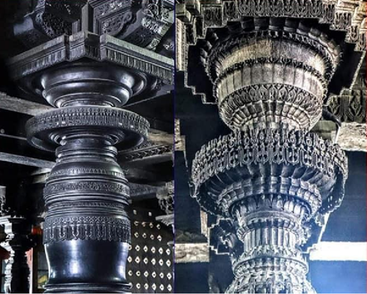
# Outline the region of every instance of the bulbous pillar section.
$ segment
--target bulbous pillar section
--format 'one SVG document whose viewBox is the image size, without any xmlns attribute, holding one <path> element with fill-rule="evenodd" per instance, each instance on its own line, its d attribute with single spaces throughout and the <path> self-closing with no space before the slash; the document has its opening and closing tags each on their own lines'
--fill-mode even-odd
<svg viewBox="0 0 367 294">
<path fill-rule="evenodd" d="M 126 261 L 130 239 L 130 224 L 126 211 L 129 198 L 129 189 L 123 171 L 116 161 L 117 149 L 126 149 L 140 144 L 147 135 L 149 125 L 147 121 L 136 114 L 117 108 L 125 104 L 131 96 L 143 90 L 146 86 L 146 75 L 111 64 L 88 61 L 81 61 L 46 69 L 39 77 L 45 99 L 57 109 L 33 118 L 27 124 L 29 142 L 39 148 L 51 151 L 56 149 L 57 161 L 49 176 L 44 191 L 44 196 L 47 212 L 44 225 L 44 241 L 49 267 L 49 279 L 45 290 L 50 293 L 71 292 L 90 293 L 101 292 L 108 293 L 129 291 L 129 285 L 125 275 Z"/>
<path fill-rule="evenodd" d="M 227 293 L 315 293 L 307 279 L 308 265 L 303 256 L 302 247 L 312 235 L 311 224 L 318 216 L 329 213 L 339 205 L 342 199 L 347 172 L 347 161 L 343 152 L 335 145 L 309 132 L 320 118 L 329 82 L 339 62 L 340 49 L 324 34 L 314 28 L 308 28 L 294 21 L 284 21 L 281 28 L 256 28 L 251 32 L 244 32 L 231 35 L 223 41 L 209 31 L 207 37 L 208 42 L 201 51 L 208 75 L 214 86 L 214 92 L 221 119 L 234 131 L 230 135 L 221 137 L 208 143 L 197 153 L 192 167 L 193 193 L 204 210 L 230 220 L 235 233 L 223 239 L 232 250 L 231 257 L 235 279 L 228 289 Z M 235 244 L 237 239 L 242 243 L 240 248 Z"/>
</svg>

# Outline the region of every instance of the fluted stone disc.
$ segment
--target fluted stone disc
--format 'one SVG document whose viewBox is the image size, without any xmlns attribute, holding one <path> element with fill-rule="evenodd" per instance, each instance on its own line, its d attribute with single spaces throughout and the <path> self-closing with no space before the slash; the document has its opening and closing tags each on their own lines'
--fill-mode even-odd
<svg viewBox="0 0 367 294">
<path fill-rule="evenodd" d="M 147 120 L 135 113 L 122 109 L 97 106 L 82 106 L 78 107 L 67 107 L 51 111 L 32 118 L 26 124 L 27 135 L 29 143 L 35 147 L 43 150 L 53 152 L 61 143 L 63 136 L 72 135 L 73 132 L 82 130 L 85 132 L 97 132 L 100 134 L 104 134 L 114 141 L 118 150 L 125 150 L 140 145 L 147 137 L 149 128 L 149 124 Z"/>
<path fill-rule="evenodd" d="M 298 131 L 263 129 L 234 133 L 209 142 L 198 151 L 192 165 L 192 172 L 193 194 L 204 210 L 214 214 L 229 217 L 231 213 L 231 207 L 237 202 L 249 196 L 265 194 L 279 194 L 297 197 L 309 204 L 310 210 L 331 211 L 340 205 L 344 192 L 344 184 L 347 177 L 347 159 L 343 151 L 336 145 L 322 139 L 315 134 Z"/>
</svg>

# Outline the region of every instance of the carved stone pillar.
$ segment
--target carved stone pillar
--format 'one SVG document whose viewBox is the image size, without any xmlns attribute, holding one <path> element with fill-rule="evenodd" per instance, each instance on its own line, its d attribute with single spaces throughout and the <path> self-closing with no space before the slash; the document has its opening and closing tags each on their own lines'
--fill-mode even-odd
<svg viewBox="0 0 367 294">
<path fill-rule="evenodd" d="M 217 104 L 221 119 L 234 132 L 209 142 L 198 151 L 192 164 L 193 195 L 198 201 L 202 209 L 228 221 L 220 221 L 212 231 L 224 244 L 231 258 L 235 279 L 226 291 L 229 293 L 311 293 L 316 292 L 307 280 L 308 265 L 303 253 L 321 238 L 322 232 L 329 214 L 341 204 L 347 172 L 347 159 L 341 148 L 309 132 L 320 118 L 330 85 L 340 63 L 341 50 L 331 32 L 315 23 L 286 18 L 289 9 L 300 9 L 304 2 L 296 1 L 295 5 L 255 4 L 251 1 L 219 1 L 212 5 L 197 0 L 196 6 L 183 4 L 179 6 L 180 19 L 186 23 L 181 35 L 186 37 L 189 50 L 182 50 L 186 56 L 186 84 L 203 96 L 203 102 Z M 313 14 L 305 2 L 304 12 Z M 197 63 L 195 70 L 189 70 Z M 297 18 L 307 18 L 297 14 Z"/>
<path fill-rule="evenodd" d="M 143 117 L 121 108 L 134 95 L 144 94 L 148 96 L 156 90 L 157 84 L 163 85 L 172 83 L 172 60 L 108 35 L 99 36 L 85 31 L 69 36 L 61 36 L 10 60 L 13 76 L 24 90 L 43 97 L 57 109 L 37 116 L 29 120 L 26 127 L 29 141 L 34 147 L 53 152 L 56 151 L 57 161 L 49 176 L 44 191 L 44 198 L 47 211 L 44 226 L 44 241 L 49 267 L 49 280 L 46 286 L 46 292 L 52 293 L 89 292 L 127 292 L 130 287 L 125 275 L 126 261 L 130 239 L 130 222 L 127 215 L 126 208 L 129 203 L 129 188 L 123 171 L 116 160 L 117 151 L 131 148 L 140 145 L 147 136 L 149 124 Z"/>
<path fill-rule="evenodd" d="M 201 205 L 208 211 L 232 220 L 233 232 L 228 231 L 223 240 L 230 249 L 235 280 L 227 291 L 231 293 L 277 293 L 283 291 L 287 293 L 313 293 L 312 288 L 306 280 L 308 265 L 302 254 L 302 247 L 311 235 L 311 229 L 319 214 L 328 211 L 336 206 L 343 196 L 338 190 L 344 183 L 346 175 L 346 160 L 342 152 L 334 146 L 312 134 L 301 131 L 291 131 L 272 129 L 258 129 L 252 131 L 232 134 L 211 142 L 198 153 L 193 164 L 193 176 L 196 196 Z M 330 191 L 334 191 L 333 196 L 328 196 Z"/>
<path fill-rule="evenodd" d="M 20 96 L 26 99 L 44 99 L 56 109 L 37 116 L 28 121 L 26 128 L 29 143 L 37 148 L 56 153 L 56 163 L 49 176 L 44 191 L 46 214 L 44 226 L 44 241 L 49 267 L 49 280 L 46 286 L 46 292 L 69 292 L 107 293 L 128 291 L 130 287 L 125 275 L 126 261 L 130 239 L 130 223 L 126 209 L 130 199 L 127 180 L 116 159 L 119 151 L 132 148 L 143 143 L 148 134 L 149 123 L 145 118 L 121 108 L 134 96 L 138 102 L 170 92 L 173 81 L 172 37 L 170 33 L 173 20 L 173 1 L 157 1 L 93 0 L 89 1 L 83 0 L 37 0 L 34 4 L 34 9 L 13 25 L 13 34 L 29 49 L 7 61 L 13 78 L 20 90 Z"/>
<path fill-rule="evenodd" d="M 10 252 L 10 257 L 6 260 L 4 289 L 5 293 L 28 293 L 30 288 L 30 270 L 27 261 L 26 252 L 32 248 L 32 242 L 29 238 L 31 231 L 31 223 L 24 218 L 20 217 L 2 216 L 4 217 L 0 217 L 0 224 L 4 226 L 4 231 L 7 236 L 6 240 L 3 243 L 4 248 Z"/>
<path fill-rule="evenodd" d="M 326 40 L 318 40 L 318 33 L 309 28 L 312 40 L 293 34 L 273 32 L 260 33 L 253 37 L 246 35 L 212 47 L 208 57 L 208 72 L 213 73 L 214 89 L 221 118 L 234 132 L 209 143 L 198 152 L 193 163 L 192 175 L 195 189 L 194 194 L 204 209 L 233 221 L 237 238 L 243 243 L 243 250 L 232 253 L 232 263 L 235 279 L 227 291 L 231 293 L 312 293 L 313 289 L 306 279 L 308 265 L 302 255 L 301 246 L 305 244 L 310 236 L 309 224 L 317 213 L 329 211 L 341 201 L 347 170 L 345 157 L 342 151 L 330 143 L 308 132 L 321 116 L 323 99 L 330 79 L 338 61 L 338 51 Z"/>
<path fill-rule="evenodd" d="M 116 161 L 117 149 L 113 146 L 120 143 L 123 149 L 137 145 L 147 136 L 148 122 L 138 115 L 115 107 L 125 104 L 130 97 L 145 86 L 144 77 L 129 70 L 115 66 L 91 62 L 81 62 L 51 69 L 44 72 L 40 78 L 44 87 L 43 94 L 47 101 L 58 109 L 33 118 L 27 124 L 28 135 L 33 145 L 48 150 L 56 144 L 61 146 L 56 148 L 57 162 L 52 170 L 45 186 L 44 197 L 47 210 L 44 226 L 44 242 L 50 269 L 49 280 L 46 287 L 48 292 L 88 291 L 93 292 L 125 292 L 129 287 L 125 275 L 126 261 L 130 239 L 130 223 L 126 212 L 129 196 L 129 189 L 123 171 Z"/>
</svg>

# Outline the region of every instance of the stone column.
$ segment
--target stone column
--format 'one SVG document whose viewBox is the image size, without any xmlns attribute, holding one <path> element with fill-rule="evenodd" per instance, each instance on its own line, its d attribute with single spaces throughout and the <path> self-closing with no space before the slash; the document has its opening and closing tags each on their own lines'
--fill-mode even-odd
<svg viewBox="0 0 367 294">
<path fill-rule="evenodd" d="M 132 70 L 101 62 L 81 61 L 46 69 L 40 76 L 44 98 L 57 109 L 32 118 L 27 124 L 28 135 L 30 143 L 39 148 L 52 151 L 57 145 L 56 151 L 57 161 L 49 176 L 44 191 L 44 196 L 47 212 L 44 225 L 44 242 L 49 268 L 49 280 L 46 286 L 47 293 L 72 292 L 124 292 L 129 290 L 129 284 L 126 278 L 125 271 L 130 239 L 130 223 L 126 210 L 129 200 L 129 189 L 123 172 L 116 160 L 117 150 L 115 145 L 119 145 L 119 149 L 126 149 L 140 144 L 147 135 L 149 124 L 145 119 L 136 114 L 118 108 L 126 103 L 130 97 L 146 87 L 145 77 Z"/>
<path fill-rule="evenodd" d="M 126 177 L 116 160 L 117 152 L 140 145 L 146 139 L 149 126 L 148 121 L 134 113 L 122 109 L 133 95 L 138 102 L 170 92 L 173 81 L 172 38 L 169 32 L 173 22 L 173 1 L 160 1 L 152 3 L 148 1 L 102 0 L 81 0 L 69 1 L 37 0 L 32 12 L 16 19 L 20 21 L 12 26 L 14 37 L 19 39 L 29 49 L 8 60 L 12 78 L 25 98 L 31 96 L 35 99 L 44 99 L 56 109 L 35 117 L 27 123 L 28 142 L 36 148 L 56 153 L 57 159 L 45 186 L 44 197 L 47 212 L 44 225 L 44 242 L 49 265 L 49 280 L 46 286 L 46 292 L 82 293 L 105 293 L 129 291 L 130 287 L 125 275 L 126 261 L 130 239 L 130 222 L 127 215 L 127 206 L 130 200 Z"/>
<path fill-rule="evenodd" d="M 27 259 L 26 252 L 32 248 L 32 242 L 29 237 L 31 230 L 31 223 L 23 217 L 4 216 L 0 218 L 0 224 L 4 226 L 4 231 L 7 237 L 3 244 L 4 248 L 10 252 L 10 257 L 5 262 L 5 276 L 4 289 L 5 293 L 28 293 L 30 288 L 30 271 Z"/>
<path fill-rule="evenodd" d="M 230 293 L 315 293 L 307 279 L 308 265 L 303 255 L 303 249 L 310 237 L 315 238 L 314 224 L 338 207 L 343 197 L 344 185 L 347 175 L 347 159 L 341 148 L 309 132 L 321 117 L 323 101 L 326 97 L 329 81 L 333 76 L 339 61 L 340 52 L 334 41 L 314 27 L 307 27 L 301 22 L 294 20 L 271 20 L 257 23 L 255 18 L 251 32 L 240 33 L 237 26 L 230 27 L 227 34 L 208 31 L 205 44 L 200 49 L 207 75 L 214 86 L 213 91 L 220 117 L 234 133 L 211 141 L 198 151 L 192 165 L 193 194 L 204 210 L 230 220 L 232 232 L 227 231 L 222 240 L 231 248 L 230 253 L 235 279 L 226 291 Z"/>
</svg>

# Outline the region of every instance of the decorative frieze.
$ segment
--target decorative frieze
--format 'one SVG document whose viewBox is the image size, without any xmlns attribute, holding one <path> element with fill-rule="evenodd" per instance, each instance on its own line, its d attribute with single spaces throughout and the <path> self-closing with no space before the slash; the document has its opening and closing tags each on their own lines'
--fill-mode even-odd
<svg viewBox="0 0 367 294">
<path fill-rule="evenodd" d="M 102 1 L 88 1 L 89 5 L 93 8 L 93 31 L 99 34 L 108 34 L 114 36 L 120 33 L 130 25 L 133 21 L 132 2 L 131 0 L 127 1 L 119 0 L 111 1 L 106 0 Z"/>
<path fill-rule="evenodd" d="M 48 244 L 54 242 L 77 240 L 93 240 L 100 241 L 121 242 L 130 243 L 131 238 L 130 233 L 130 221 L 126 218 L 99 216 L 73 216 L 68 217 L 54 217 L 45 219 L 43 236 L 44 244 Z"/>
<path fill-rule="evenodd" d="M 172 0 L 147 1 L 115 0 L 93 0 L 89 1 L 83 0 L 74 1 L 66 0 L 55 1 L 43 0 L 37 0 L 33 10 L 25 16 L 23 20 L 14 25 L 14 34 L 25 46 L 34 47 L 55 38 L 65 35 L 69 35 L 83 31 L 89 31 L 95 34 L 102 35 L 110 35 L 149 50 L 159 52 L 167 56 L 172 57 L 173 53 L 173 39 L 170 33 L 174 18 L 174 4 Z"/>
<path fill-rule="evenodd" d="M 254 18 L 262 17 L 281 18 L 316 19 L 321 23 L 329 25 L 334 30 L 346 31 L 347 41 L 356 43 L 361 42 L 365 33 L 363 26 L 363 21 L 365 16 L 366 4 L 363 0 L 344 1 L 328 0 L 278 0 L 274 1 L 264 0 L 257 1 L 247 0 L 237 0 L 233 1 L 221 0 L 214 3 L 210 3 L 203 1 L 195 1 L 194 5 L 192 0 L 186 4 L 182 3 L 179 8 L 179 16 L 182 20 L 190 22 L 193 27 L 196 31 L 213 28 L 225 27 L 230 22 L 239 22 L 243 17 Z M 200 28 L 195 22 L 200 22 L 202 18 L 204 28 Z M 191 18 L 187 17 L 187 12 L 191 14 Z M 196 38 L 194 38 L 192 43 L 196 43 Z M 361 49 L 358 45 L 356 49 Z"/>
<path fill-rule="evenodd" d="M 364 123 L 366 120 L 366 71 L 364 65 L 360 73 L 357 77 L 353 87 L 350 89 L 344 89 L 340 95 L 332 95 L 328 102 L 327 109 L 334 115 L 343 123 Z"/>
<path fill-rule="evenodd" d="M 108 35 L 97 35 L 87 32 L 81 32 L 68 36 L 61 36 L 31 50 L 25 52 L 9 60 L 9 65 L 13 79 L 19 79 L 58 64 L 65 62 L 77 61 L 83 58 L 89 58 L 93 60 L 104 62 L 110 62 L 114 64 L 142 72 L 159 79 L 166 84 L 173 84 L 172 72 L 173 68 L 173 60 L 127 42 Z"/>
<path fill-rule="evenodd" d="M 322 185 L 338 182 L 338 186 L 343 186 L 347 175 L 347 160 L 343 152 L 330 142 L 326 141 L 314 134 L 300 131 L 274 130 L 260 130 L 256 129 L 246 133 L 238 132 L 215 139 L 202 147 L 196 155 L 192 165 L 192 176 L 195 196 L 199 202 L 205 201 L 204 209 L 216 214 L 227 215 L 230 204 L 226 204 L 226 195 L 231 195 L 235 192 L 243 190 L 243 196 L 262 193 L 281 193 L 307 197 L 308 200 L 312 198 L 312 194 L 317 194 L 321 191 L 328 191 L 327 187 Z M 325 211 L 331 211 L 340 205 L 343 195 L 342 189 L 338 198 L 335 193 L 323 205 Z M 232 183 L 236 183 L 231 190 L 227 188 L 231 185 L 224 182 L 216 183 L 215 178 L 223 176 L 225 178 L 227 173 L 231 173 Z M 206 183 L 205 188 L 212 179 L 216 188 L 209 192 L 209 199 L 205 193 L 201 194 L 201 186 Z M 289 174 L 294 172 L 300 175 L 297 179 L 283 178 L 281 174 Z M 312 170 L 316 180 L 309 181 L 309 174 L 302 172 L 306 169 Z M 257 169 L 258 177 L 250 176 Z M 264 185 L 268 181 L 272 181 L 273 185 Z M 221 207 L 217 206 L 222 201 Z"/>
</svg>

